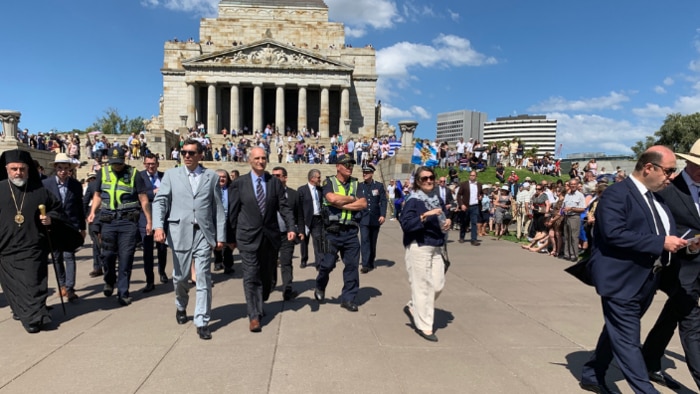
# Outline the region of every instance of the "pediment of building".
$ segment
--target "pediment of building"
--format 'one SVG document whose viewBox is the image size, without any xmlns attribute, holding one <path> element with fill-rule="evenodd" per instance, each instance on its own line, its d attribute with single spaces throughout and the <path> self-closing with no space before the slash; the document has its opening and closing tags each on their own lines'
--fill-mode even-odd
<svg viewBox="0 0 700 394">
<path fill-rule="evenodd" d="M 330 70 L 352 72 L 353 66 L 327 58 L 311 51 L 304 50 L 268 39 L 246 45 L 242 45 L 225 50 L 211 53 L 186 60 L 181 63 L 185 69 L 195 69 L 203 67 L 209 68 L 213 67 L 218 68 L 282 68 Z"/>
</svg>

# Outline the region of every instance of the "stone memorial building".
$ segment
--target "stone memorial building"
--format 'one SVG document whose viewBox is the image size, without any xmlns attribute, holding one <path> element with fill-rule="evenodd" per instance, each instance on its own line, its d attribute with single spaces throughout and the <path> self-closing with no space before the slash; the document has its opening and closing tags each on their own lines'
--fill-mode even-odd
<svg viewBox="0 0 700 394">
<path fill-rule="evenodd" d="M 218 7 L 218 17 L 201 19 L 199 43 L 194 40 L 166 42 L 164 47 L 163 86 L 159 121 L 164 129 L 172 130 L 183 126 L 194 127 L 198 121 L 204 124 L 209 133 L 220 133 L 222 129 L 261 131 L 270 123 L 281 132 L 287 130 L 316 129 L 324 138 L 335 134 L 373 136 L 375 132 L 375 99 L 376 81 L 375 50 L 369 45 L 358 49 L 346 45 L 343 25 L 328 20 L 328 7 L 323 0 L 221 0 Z"/>
</svg>

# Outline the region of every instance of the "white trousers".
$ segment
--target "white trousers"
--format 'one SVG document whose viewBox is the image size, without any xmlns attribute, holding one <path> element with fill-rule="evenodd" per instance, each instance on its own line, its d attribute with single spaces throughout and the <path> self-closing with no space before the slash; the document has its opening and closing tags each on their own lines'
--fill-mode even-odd
<svg viewBox="0 0 700 394">
<path fill-rule="evenodd" d="M 411 288 L 411 300 L 408 304 L 413 314 L 415 324 L 417 329 L 428 332 L 433 332 L 434 312 L 434 302 L 439 296 L 445 284 L 445 278 L 444 263 L 440 253 L 441 247 L 427 246 L 419 246 L 414 242 L 405 248 L 405 260 L 408 277 Z"/>
</svg>

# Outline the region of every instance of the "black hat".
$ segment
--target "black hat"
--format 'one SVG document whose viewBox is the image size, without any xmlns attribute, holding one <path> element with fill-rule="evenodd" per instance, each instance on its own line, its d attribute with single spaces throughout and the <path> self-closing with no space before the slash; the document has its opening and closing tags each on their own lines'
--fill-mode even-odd
<svg viewBox="0 0 700 394">
<path fill-rule="evenodd" d="M 365 164 L 362 168 L 362 172 L 375 172 L 375 167 L 371 164 Z"/>
<path fill-rule="evenodd" d="M 356 162 L 351 155 L 350 155 L 347 154 L 342 156 L 337 160 L 337 164 L 356 164 Z"/>
<path fill-rule="evenodd" d="M 114 147 L 110 150 L 108 163 L 111 164 L 124 164 L 125 160 L 125 152 L 117 147 Z"/>
<path fill-rule="evenodd" d="M 28 183 L 33 186 L 41 186 L 41 179 L 35 162 L 32 158 L 30 153 L 23 150 L 16 149 L 3 152 L 0 156 L 0 174 L 0 180 L 4 180 L 8 179 L 7 171 L 3 168 L 9 163 L 23 163 L 27 165 L 29 170 L 28 172 L 29 176 Z"/>
</svg>

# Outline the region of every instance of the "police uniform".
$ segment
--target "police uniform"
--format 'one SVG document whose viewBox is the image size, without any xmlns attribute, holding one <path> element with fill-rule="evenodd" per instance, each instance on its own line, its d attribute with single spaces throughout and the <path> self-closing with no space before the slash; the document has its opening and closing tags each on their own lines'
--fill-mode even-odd
<svg viewBox="0 0 700 394">
<path fill-rule="evenodd" d="M 118 290 L 118 301 L 123 305 L 130 304 L 129 291 L 129 284 L 136 246 L 137 236 L 139 232 L 138 225 L 141 207 L 138 195 L 147 193 L 147 187 L 144 180 L 132 166 L 125 165 L 123 171 L 115 173 L 110 166 L 104 166 L 98 174 L 96 192 L 100 192 L 101 202 L 99 214 L 93 220 L 101 222 L 102 254 L 104 269 L 104 295 L 108 297 L 112 295 L 115 283 Z M 110 164 L 124 162 L 124 152 L 118 148 L 111 148 L 109 158 Z M 119 260 L 118 273 L 115 271 L 117 256 Z"/>
<path fill-rule="evenodd" d="M 343 286 L 340 300 L 343 307 L 351 311 L 356 311 L 355 298 L 359 289 L 359 272 L 358 268 L 360 255 L 360 243 L 358 237 L 358 224 L 353 211 L 339 209 L 329 204 L 325 197 L 329 192 L 357 198 L 364 198 L 363 185 L 354 177 L 349 177 L 347 182 L 342 184 L 336 176 L 329 176 L 323 183 L 324 209 L 324 234 L 325 238 L 324 253 L 318 271 L 316 282 L 315 298 L 319 301 L 323 301 L 330 274 L 335 267 L 338 253 L 342 256 L 344 265 L 343 274 Z M 355 160 L 349 159 L 353 164 Z"/>
<path fill-rule="evenodd" d="M 365 273 L 375 268 L 375 263 L 377 243 L 380 228 L 379 217 L 386 217 L 387 203 L 386 192 L 383 183 L 373 180 L 371 183 L 362 182 L 363 188 L 362 187 L 363 195 L 367 201 L 367 209 L 358 212 L 361 242 L 362 268 L 362 272 Z M 369 165 L 362 168 L 362 172 L 374 172 L 375 168 Z"/>
</svg>

